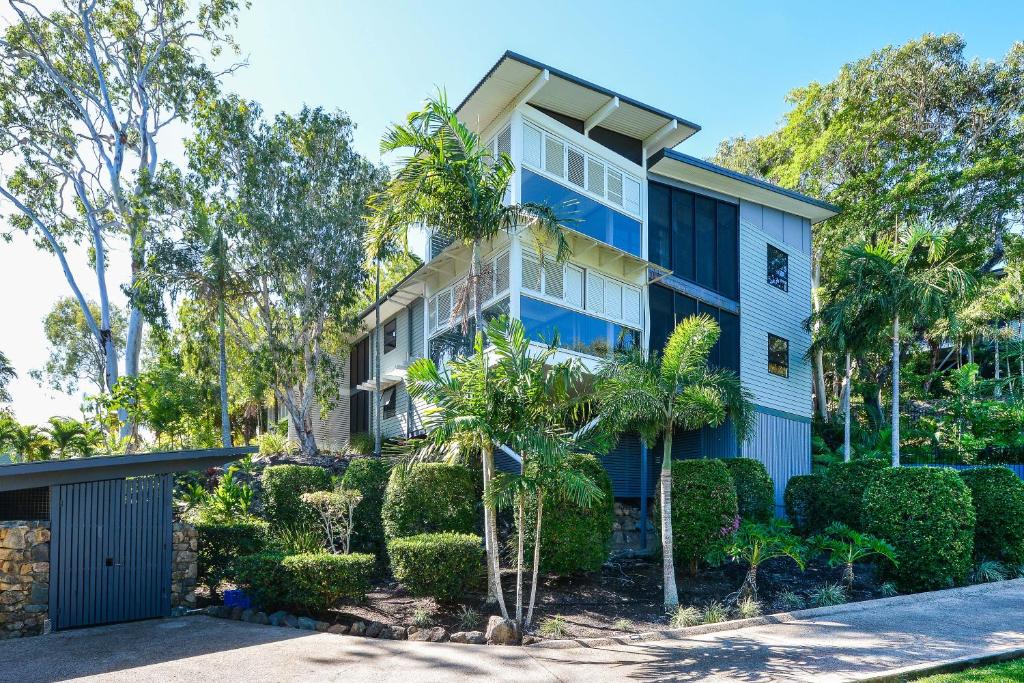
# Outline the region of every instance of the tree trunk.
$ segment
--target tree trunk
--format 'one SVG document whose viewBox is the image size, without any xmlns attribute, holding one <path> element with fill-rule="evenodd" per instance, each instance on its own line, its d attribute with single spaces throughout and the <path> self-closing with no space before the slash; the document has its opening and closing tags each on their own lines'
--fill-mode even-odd
<svg viewBox="0 0 1024 683">
<path fill-rule="evenodd" d="M 900 431 L 900 410 L 899 406 L 900 398 L 900 349 L 899 326 L 899 316 L 895 317 L 893 325 L 892 350 L 893 355 L 892 362 L 892 433 L 891 437 L 892 459 L 892 466 L 900 467 Z"/>
<path fill-rule="evenodd" d="M 382 413 L 381 368 L 382 344 L 380 313 L 380 261 L 376 258 L 375 263 L 375 321 L 373 345 L 375 384 L 374 407 L 374 456 L 380 459 L 382 452 Z"/>
<path fill-rule="evenodd" d="M 820 347 L 815 350 L 814 359 L 814 382 L 818 411 L 821 418 L 827 421 L 829 417 L 823 357 L 823 351 Z M 819 313 L 821 308 L 820 293 L 820 256 L 815 253 L 814 265 L 812 277 L 812 301 L 815 313 Z M 814 324 L 814 332 L 817 333 L 821 324 L 816 320 Z"/>
<path fill-rule="evenodd" d="M 229 418 L 227 385 L 228 377 L 226 352 L 225 325 L 225 303 L 222 291 L 218 304 L 219 370 L 222 446 L 227 448 L 232 446 L 230 422 Z"/>
<path fill-rule="evenodd" d="M 519 500 L 517 508 L 517 522 L 518 538 L 516 580 L 516 598 L 515 617 L 517 622 L 521 627 L 523 623 L 523 578 L 525 543 L 525 494 L 521 494 Z"/>
<path fill-rule="evenodd" d="M 537 493 L 537 503 L 532 573 L 531 590 L 524 631 L 531 626 L 536 596 L 539 571 L 541 540 L 544 493 L 543 489 L 539 489 Z"/>
<path fill-rule="evenodd" d="M 853 563 L 846 563 L 843 576 L 843 580 L 846 585 L 848 589 L 849 594 L 852 594 L 852 590 L 854 581 Z"/>
<path fill-rule="evenodd" d="M 738 603 L 747 599 L 758 600 L 757 581 L 757 565 L 752 565 L 748 570 L 738 596 Z"/>
<path fill-rule="evenodd" d="M 845 368 L 843 392 L 844 432 L 844 442 L 843 446 L 844 462 L 849 462 L 851 459 L 851 401 L 852 379 L 852 369 L 851 354 L 848 350 L 845 355 Z"/>
<path fill-rule="evenodd" d="M 994 337 L 994 363 L 995 367 L 994 374 L 995 383 L 994 388 L 994 396 L 998 398 L 1002 395 L 1000 384 L 1001 375 L 1000 362 L 1000 350 L 998 336 Z"/>
<path fill-rule="evenodd" d="M 499 548 L 496 527 L 496 512 L 490 498 L 494 466 L 493 447 L 485 446 L 482 450 L 482 467 L 484 483 L 484 527 L 488 574 L 489 590 L 489 598 L 497 601 L 502 617 L 506 620 L 510 619 L 505 603 L 501 583 Z"/>
<path fill-rule="evenodd" d="M 672 479 L 672 426 L 670 422 L 664 434 L 663 457 L 661 471 L 661 527 L 663 564 L 664 605 L 665 611 L 673 611 L 679 606 L 677 585 L 676 587 L 673 552 L 672 505 L 671 499 Z"/>
</svg>

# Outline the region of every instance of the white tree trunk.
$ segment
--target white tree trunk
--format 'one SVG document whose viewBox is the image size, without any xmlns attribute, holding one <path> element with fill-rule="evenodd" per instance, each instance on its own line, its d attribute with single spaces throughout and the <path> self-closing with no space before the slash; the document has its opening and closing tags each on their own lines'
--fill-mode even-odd
<svg viewBox="0 0 1024 683">
<path fill-rule="evenodd" d="M 673 552 L 672 505 L 671 497 L 672 481 L 672 428 L 670 423 L 665 432 L 662 464 L 660 480 L 661 486 L 661 532 L 663 563 L 664 606 L 666 611 L 674 611 L 679 605 L 675 576 Z"/>
<path fill-rule="evenodd" d="M 821 418 L 827 421 L 829 417 L 822 348 L 815 349 L 814 360 L 814 380 L 818 411 Z M 820 256 L 815 254 L 812 278 L 812 303 L 816 314 L 821 310 L 820 290 Z M 814 324 L 814 333 L 818 332 L 821 324 L 816 320 Z"/>
<path fill-rule="evenodd" d="M 496 524 L 496 512 L 489 500 L 494 469 L 493 447 L 484 447 L 482 451 L 484 487 L 484 527 L 488 574 L 489 593 L 498 604 L 502 617 L 506 620 L 510 619 L 505 603 L 501 584 L 500 561 Z"/>
<path fill-rule="evenodd" d="M 994 392 L 994 397 L 1001 397 L 1002 393 L 1000 383 L 1001 378 L 1000 357 L 1000 349 L 998 335 L 994 339 L 994 349 L 995 357 L 994 355 L 995 363 L 994 361 L 995 368 L 994 377 L 995 381 Z"/>
<path fill-rule="evenodd" d="M 845 355 L 845 369 L 843 389 L 844 433 L 844 442 L 843 449 L 845 463 L 851 461 L 851 405 L 852 371 L 851 355 L 848 350 Z"/>
<path fill-rule="evenodd" d="M 515 618 L 518 624 L 523 625 L 523 587 L 524 565 L 525 539 L 525 494 L 520 496 L 517 508 L 517 541 L 516 590 Z"/>
<path fill-rule="evenodd" d="M 892 346 L 893 357 L 892 362 L 892 433 L 891 438 L 892 460 L 892 467 L 900 467 L 900 464 L 900 359 L 899 316 L 894 319 L 893 327 Z"/>
<path fill-rule="evenodd" d="M 541 547 L 541 537 L 544 491 L 538 489 L 537 509 L 536 513 L 534 546 L 532 571 L 531 592 L 524 630 L 529 628 L 532 623 L 533 614 L 537 590 Z"/>
<path fill-rule="evenodd" d="M 222 446 L 227 448 L 232 446 L 231 430 L 228 406 L 228 394 L 227 390 L 228 376 L 226 352 L 225 307 L 224 297 L 222 292 L 218 302 L 218 333 L 219 355 L 219 374 L 221 413 Z"/>
<path fill-rule="evenodd" d="M 382 456 L 382 418 L 381 364 L 382 348 L 382 340 L 380 318 L 380 261 L 376 258 L 375 265 L 375 327 L 373 333 L 373 345 L 375 384 L 374 405 L 374 455 L 378 458 Z"/>
</svg>

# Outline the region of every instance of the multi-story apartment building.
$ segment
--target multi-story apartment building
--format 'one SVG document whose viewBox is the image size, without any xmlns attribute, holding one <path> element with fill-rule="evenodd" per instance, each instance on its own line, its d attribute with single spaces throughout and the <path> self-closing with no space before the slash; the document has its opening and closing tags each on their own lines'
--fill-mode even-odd
<svg viewBox="0 0 1024 683">
<path fill-rule="evenodd" d="M 516 168 L 509 201 L 538 201 L 573 209 L 569 228 L 572 256 L 566 264 L 540 258 L 533 234 L 526 230 L 494 239 L 482 251 L 492 277 L 483 307 L 485 316 L 504 313 L 521 320 L 535 339 L 558 339 L 564 354 L 576 356 L 591 367 L 615 349 L 633 345 L 659 350 L 677 321 L 699 311 L 719 321 L 722 337 L 712 353 L 711 363 L 736 370 L 757 404 L 757 426 L 750 439 L 739 445 L 730 426 L 679 434 L 674 440 L 674 458 L 749 456 L 765 462 L 776 483 L 778 505 L 788 477 L 810 471 L 811 367 L 805 356 L 811 340 L 803 325 L 811 306 L 811 226 L 837 213 L 831 205 L 677 152 L 673 148 L 701 129 L 694 123 L 522 56 L 507 51 L 458 107 L 458 115 L 499 153 L 509 154 Z M 382 348 L 383 433 L 391 437 L 421 432 L 420 410 L 405 391 L 404 372 L 412 360 L 426 355 L 437 359 L 467 346 L 461 323 L 453 319 L 453 302 L 469 268 L 469 249 L 426 232 L 419 241 L 423 265 L 382 298 Z M 364 316 L 366 333 L 351 349 L 348 393 L 325 421 L 314 417 L 320 443 L 341 444 L 352 434 L 371 430 L 373 309 Z M 661 448 L 646 451 L 635 437 L 626 437 L 604 460 L 619 498 L 642 498 L 654 489 Z"/>
</svg>

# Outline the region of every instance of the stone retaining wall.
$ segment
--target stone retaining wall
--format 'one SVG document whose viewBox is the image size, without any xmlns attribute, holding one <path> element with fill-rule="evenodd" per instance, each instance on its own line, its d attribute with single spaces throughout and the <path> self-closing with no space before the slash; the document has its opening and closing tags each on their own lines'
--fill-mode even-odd
<svg viewBox="0 0 1024 683">
<path fill-rule="evenodd" d="M 616 553 L 632 551 L 636 552 L 642 550 L 641 519 L 639 506 L 616 501 L 614 506 L 615 518 L 612 540 L 612 552 Z M 647 550 L 654 550 L 659 544 L 658 529 L 650 510 L 648 514 L 647 537 Z"/>
<path fill-rule="evenodd" d="M 48 621 L 49 581 L 50 570 L 49 557 L 50 530 L 48 522 L 32 522 L 9 521 L 0 523 L 0 640 L 43 633 Z"/>
<path fill-rule="evenodd" d="M 175 522 L 172 531 L 172 572 L 171 599 L 172 607 L 181 607 L 192 609 L 196 607 L 197 559 L 198 533 L 194 526 L 181 522 Z"/>
</svg>

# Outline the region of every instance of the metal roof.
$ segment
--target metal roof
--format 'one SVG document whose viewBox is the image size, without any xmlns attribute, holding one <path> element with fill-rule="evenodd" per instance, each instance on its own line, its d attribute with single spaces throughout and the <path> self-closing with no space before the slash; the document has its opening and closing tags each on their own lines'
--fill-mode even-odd
<svg viewBox="0 0 1024 683">
<path fill-rule="evenodd" d="M 482 132 L 499 116 L 519 100 L 575 118 L 628 136 L 650 145 L 649 154 L 662 146 L 673 147 L 700 130 L 699 125 L 563 71 L 511 51 L 507 51 L 469 93 L 456 110 L 462 120 Z M 545 74 L 546 82 L 538 82 Z"/>
<path fill-rule="evenodd" d="M 671 149 L 665 149 L 651 157 L 647 166 L 650 172 L 690 183 L 729 195 L 765 205 L 808 218 L 814 224 L 840 213 L 839 207 L 829 203 L 729 169 Z"/>
<path fill-rule="evenodd" d="M 5 465 L 0 466 L 0 491 L 10 491 L 54 485 L 76 483 L 196 470 L 222 465 L 258 451 L 256 447 L 225 448 L 115 456 L 102 456 L 65 460 L 55 460 Z"/>
</svg>

